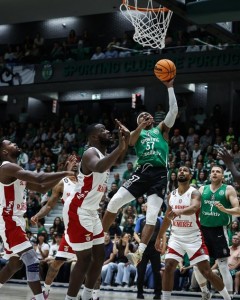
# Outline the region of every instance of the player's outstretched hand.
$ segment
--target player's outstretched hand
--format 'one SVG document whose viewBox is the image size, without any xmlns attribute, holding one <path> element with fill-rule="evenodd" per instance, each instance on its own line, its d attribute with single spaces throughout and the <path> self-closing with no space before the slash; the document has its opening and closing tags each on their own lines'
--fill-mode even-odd
<svg viewBox="0 0 240 300">
<path fill-rule="evenodd" d="M 126 126 L 121 123 L 118 119 L 115 119 L 116 122 L 120 131 L 120 128 L 122 133 L 125 137 L 125 139 L 129 139 L 130 137 L 130 132 Z"/>
<path fill-rule="evenodd" d="M 35 216 L 32 216 L 31 218 L 31 222 L 34 226 L 35 225 L 38 223 L 38 218 L 35 214 Z"/>
<path fill-rule="evenodd" d="M 223 161 L 226 165 L 230 164 L 233 160 L 232 154 L 231 156 L 230 154 L 226 148 L 220 147 L 219 146 L 217 154 L 218 158 L 222 159 Z"/>
<path fill-rule="evenodd" d="M 71 171 L 74 166 L 76 165 L 77 161 L 77 157 L 75 155 L 71 155 L 71 157 L 70 155 L 66 161 L 64 169 L 68 171 Z M 73 174 L 68 174 L 71 175 Z"/>
<path fill-rule="evenodd" d="M 173 78 L 169 81 L 162 81 L 163 84 L 168 88 L 173 87 L 173 82 L 174 84 L 175 77 Z"/>
<path fill-rule="evenodd" d="M 142 129 L 144 129 L 149 126 L 154 122 L 154 120 L 152 116 L 151 117 L 147 116 L 143 118 L 145 119 L 140 123 L 138 127 Z"/>
</svg>

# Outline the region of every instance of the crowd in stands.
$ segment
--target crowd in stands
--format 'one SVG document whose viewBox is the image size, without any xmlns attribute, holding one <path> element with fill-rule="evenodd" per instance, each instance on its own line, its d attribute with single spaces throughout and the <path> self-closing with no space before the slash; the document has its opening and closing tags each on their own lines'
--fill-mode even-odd
<svg viewBox="0 0 240 300">
<path fill-rule="evenodd" d="M 167 195 L 177 187 L 177 171 L 180 166 L 187 165 L 191 170 L 193 175 L 191 184 L 198 188 L 209 182 L 209 170 L 213 164 L 223 165 L 224 170 L 224 182 L 233 185 L 240 196 L 240 187 L 234 182 L 231 174 L 217 157 L 217 148 L 224 145 L 230 152 L 238 169 L 240 168 L 240 153 L 239 148 L 240 138 L 234 128 L 230 127 L 226 130 L 222 127 L 220 110 L 217 106 L 212 116 L 207 116 L 202 108 L 192 114 L 191 123 L 186 132 L 177 123 L 171 132 L 170 143 Z M 67 112 L 56 121 L 43 121 L 36 123 L 31 122 L 21 116 L 21 122 L 12 121 L 0 126 L 0 136 L 17 143 L 21 148 L 21 153 L 18 159 L 18 164 L 24 168 L 36 172 L 52 172 L 63 170 L 66 159 L 70 154 L 75 154 L 79 160 L 87 147 L 85 133 L 86 126 L 93 121 L 88 113 L 81 108 L 75 115 L 71 115 Z M 137 269 L 128 262 L 126 257 L 127 253 L 136 251 L 138 244 L 134 238 L 134 232 L 136 221 L 146 213 L 146 199 L 144 194 L 120 210 L 105 239 L 105 261 L 102 271 L 102 286 L 128 287 L 137 283 Z M 64 231 L 64 225 L 61 216 L 55 218 L 54 222 L 49 230 L 44 226 L 45 220 L 41 219 L 38 223 L 37 235 L 33 235 L 30 220 L 47 200 L 51 194 L 51 191 L 44 195 L 28 190 L 27 203 L 26 224 L 30 241 L 32 242 L 41 262 L 41 277 L 44 281 L 48 266 L 54 258 Z M 100 204 L 100 212 L 103 215 L 109 201 L 123 183 L 129 179 L 135 167 L 135 162 L 129 161 L 127 156 L 125 162 L 126 169 L 121 175 L 113 169 L 114 179 L 109 185 Z M 189 258 L 185 257 L 176 270 L 174 290 L 196 290 L 192 268 L 189 266 Z M 240 251 L 240 229 L 239 220 L 235 219 L 229 228 L 229 240 L 231 249 Z M 63 266 L 56 280 L 69 282 L 66 278 L 70 275 L 72 260 Z M 116 135 L 116 130 L 113 117 L 103 114 L 98 121 L 103 123 Z M 239 293 L 240 263 L 239 258 L 234 268 L 230 270 L 235 279 L 235 292 Z M 153 273 L 149 264 L 145 276 L 145 287 L 154 288 Z M 155 118 L 159 123 L 166 116 L 163 108 L 160 104 L 155 113 Z M 161 272 L 164 272 L 164 256 L 162 256 Z M 6 264 L 3 256 L 0 260 L 0 266 Z M 160 216 L 164 215 L 165 205 L 163 205 Z M 25 277 L 24 272 L 19 273 L 15 276 Z M 116 139 L 114 146 L 109 151 L 118 144 Z M 126 123 L 123 116 L 121 122 Z M 127 123 L 130 127 L 135 125 Z"/>
<path fill-rule="evenodd" d="M 145 54 L 158 53 L 161 51 L 164 53 L 204 51 L 221 50 L 225 49 L 230 45 L 221 42 L 216 38 L 200 28 L 189 26 L 186 31 L 180 30 L 175 33 L 171 33 L 171 26 L 165 39 L 166 48 L 162 50 L 155 50 L 148 48 L 144 48 L 134 41 L 132 35 L 124 33 L 122 37 L 114 37 L 106 43 L 96 40 L 96 38 L 90 36 L 88 31 L 86 30 L 81 34 L 74 29 L 70 30 L 68 36 L 61 39 L 46 40 L 39 32 L 34 37 L 26 36 L 22 44 L 14 44 L 0 47 L 0 66 L 6 64 L 11 65 L 25 63 L 40 63 L 47 60 L 48 61 L 59 62 L 69 60 L 79 60 L 90 59 L 92 60 L 103 59 L 128 57 L 133 55 L 145 53 Z"/>
</svg>

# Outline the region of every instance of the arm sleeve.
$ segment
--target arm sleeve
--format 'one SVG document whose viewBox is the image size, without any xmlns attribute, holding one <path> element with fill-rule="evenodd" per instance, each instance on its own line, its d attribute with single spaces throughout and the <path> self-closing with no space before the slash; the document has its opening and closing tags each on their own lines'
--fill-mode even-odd
<svg viewBox="0 0 240 300">
<path fill-rule="evenodd" d="M 178 107 L 174 90 L 171 86 L 169 89 L 168 87 L 169 103 L 169 110 L 164 120 L 165 125 L 170 128 L 173 127 L 174 123 L 178 113 Z"/>
</svg>

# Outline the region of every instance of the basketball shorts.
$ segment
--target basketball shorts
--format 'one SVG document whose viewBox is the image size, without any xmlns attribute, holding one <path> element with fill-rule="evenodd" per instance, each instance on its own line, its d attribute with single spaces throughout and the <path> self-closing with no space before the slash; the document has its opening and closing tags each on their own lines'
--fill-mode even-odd
<svg viewBox="0 0 240 300">
<path fill-rule="evenodd" d="M 65 235 L 63 235 L 57 253 L 55 257 L 56 260 L 75 259 L 76 259 L 76 255 L 75 253 L 69 244 L 66 242 Z"/>
<path fill-rule="evenodd" d="M 89 210 L 78 208 L 77 213 L 72 212 L 68 214 L 68 209 L 67 205 L 64 205 L 63 212 L 63 218 L 65 226 L 65 238 L 67 242 L 72 248 L 75 251 L 81 251 L 92 248 L 92 246 L 102 244 L 104 243 L 104 236 L 102 224 L 97 211 Z"/>
<path fill-rule="evenodd" d="M 195 265 L 195 264 L 205 260 L 209 260 L 208 250 L 206 246 L 202 237 L 198 235 L 199 236 L 191 237 L 186 236 L 185 239 L 183 239 L 173 236 L 170 237 L 168 244 L 167 252 L 165 256 L 165 259 L 172 259 L 176 260 L 180 262 L 185 254 L 186 252 L 188 256 L 190 261 L 190 265 Z"/>
<path fill-rule="evenodd" d="M 25 220 L 23 217 L 15 216 L 0 216 L 0 235 L 2 238 L 4 245 L 5 251 L 9 254 L 13 253 L 17 254 L 25 250 L 25 249 L 32 248 L 32 245 L 27 237 L 25 230 Z"/>
<path fill-rule="evenodd" d="M 166 191 L 167 181 L 167 169 L 163 167 L 153 167 L 149 164 L 146 164 L 142 166 L 139 166 L 129 179 L 122 185 L 126 189 L 136 198 L 146 193 L 148 197 L 149 196 L 153 194 L 156 194 L 163 199 L 165 195 Z"/>
<path fill-rule="evenodd" d="M 205 243 L 208 249 L 210 257 L 216 259 L 221 258 L 228 257 L 230 256 L 230 252 L 228 243 L 228 239 L 227 230 L 225 226 L 215 227 L 209 227 L 201 226 L 201 230 L 204 238 Z"/>
</svg>

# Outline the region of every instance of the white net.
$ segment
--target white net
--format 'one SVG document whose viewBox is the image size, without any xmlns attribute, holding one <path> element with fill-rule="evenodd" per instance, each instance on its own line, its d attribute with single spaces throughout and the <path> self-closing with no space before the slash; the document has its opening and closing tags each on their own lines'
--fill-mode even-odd
<svg viewBox="0 0 240 300">
<path fill-rule="evenodd" d="M 133 0 L 133 5 L 128 4 L 130 0 L 124 0 L 124 3 L 121 4 L 120 9 L 125 18 L 130 21 L 133 25 L 135 29 L 135 33 L 133 37 L 134 40 L 143 46 L 149 46 L 153 48 L 157 48 L 161 49 L 165 47 L 165 38 L 172 14 L 172 11 L 164 9 L 161 5 L 159 8 L 154 8 L 153 5 L 152 0 L 148 0 L 148 5 L 144 9 L 137 7 L 137 0 Z"/>
</svg>

